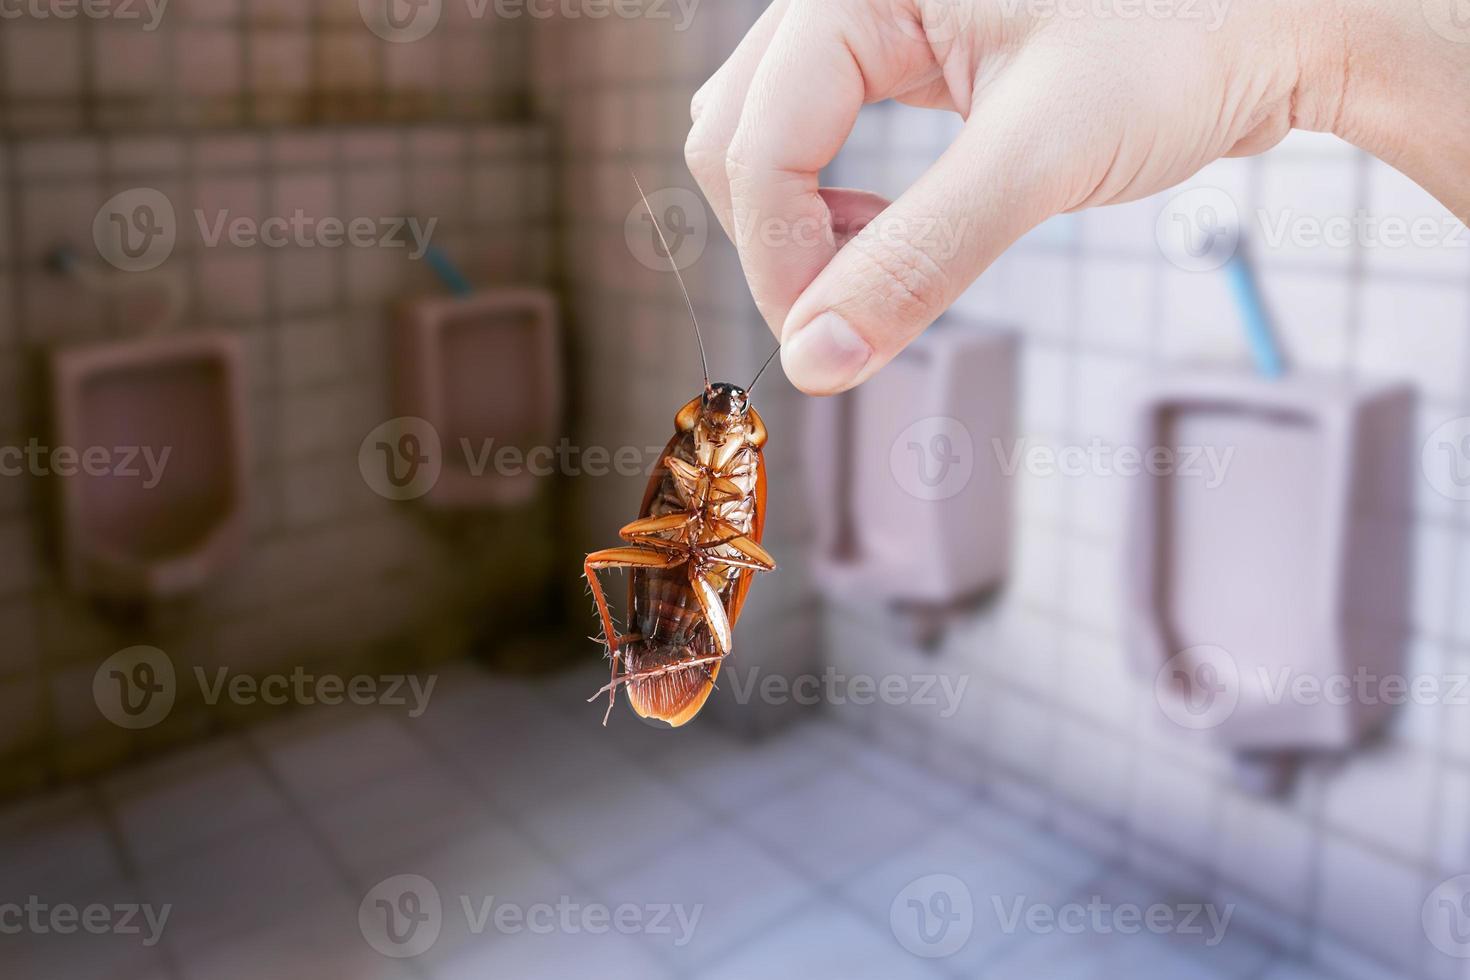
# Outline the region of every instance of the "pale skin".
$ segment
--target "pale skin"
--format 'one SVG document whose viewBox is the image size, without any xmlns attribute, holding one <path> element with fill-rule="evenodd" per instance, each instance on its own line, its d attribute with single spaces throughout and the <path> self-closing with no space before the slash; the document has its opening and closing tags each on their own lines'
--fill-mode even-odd
<svg viewBox="0 0 1470 980">
<path fill-rule="evenodd" d="M 781 342 L 783 367 L 795 386 L 817 396 L 847 390 L 872 376 L 939 316 L 1007 247 L 1036 225 L 1059 213 L 1139 199 L 1176 185 L 1219 157 L 1261 154 L 1294 128 L 1331 133 L 1381 158 L 1417 181 L 1463 221 L 1470 220 L 1470 25 L 1455 18 L 1457 0 L 1230 0 L 1210 5 L 1094 0 L 1067 5 L 1027 0 L 774 0 L 721 69 L 695 94 L 686 158 L 720 222 L 736 243 L 757 306 Z M 862 191 L 818 187 L 818 173 L 841 149 L 862 105 L 887 99 L 957 113 L 966 120 L 960 135 L 929 170 L 892 203 Z"/>
</svg>

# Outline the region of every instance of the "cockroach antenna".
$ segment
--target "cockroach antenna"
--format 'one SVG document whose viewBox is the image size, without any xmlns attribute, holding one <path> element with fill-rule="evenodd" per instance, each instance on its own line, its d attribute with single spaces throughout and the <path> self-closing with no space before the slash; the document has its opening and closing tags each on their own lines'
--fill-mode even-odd
<svg viewBox="0 0 1470 980">
<path fill-rule="evenodd" d="M 745 389 L 748 394 L 754 387 L 769 366 L 780 352 L 779 344 L 763 364 L 750 384 Z"/>
<path fill-rule="evenodd" d="M 660 225 L 658 217 L 654 212 L 638 180 L 636 172 L 632 172 L 632 178 L 648 213 L 665 254 L 667 255 L 679 286 L 688 306 L 695 331 L 699 349 L 705 388 L 710 389 L 709 375 L 704 344 L 695 309 L 679 268 Z"/>
</svg>

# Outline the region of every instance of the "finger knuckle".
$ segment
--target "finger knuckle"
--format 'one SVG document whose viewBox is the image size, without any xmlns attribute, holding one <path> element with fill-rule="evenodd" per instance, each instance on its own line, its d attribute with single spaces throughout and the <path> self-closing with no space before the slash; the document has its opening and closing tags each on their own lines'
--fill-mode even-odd
<svg viewBox="0 0 1470 980">
<path fill-rule="evenodd" d="M 717 178 L 723 174 L 725 151 L 711 136 L 707 128 L 696 123 L 692 128 L 686 141 L 684 149 L 685 161 L 690 170 L 701 183 Z"/>
<path fill-rule="evenodd" d="M 724 153 L 723 166 L 733 185 L 741 182 L 742 178 L 750 174 L 752 170 L 748 154 L 731 145 Z"/>
<path fill-rule="evenodd" d="M 690 101 L 690 114 L 691 122 L 698 123 L 709 102 L 709 83 L 706 83 L 695 92 Z"/>
<path fill-rule="evenodd" d="M 725 150 L 723 163 L 727 173 L 733 180 L 753 172 L 756 164 L 752 150 L 752 140 L 744 123 L 742 123 Z"/>
<path fill-rule="evenodd" d="M 944 266 L 921 245 L 909 242 L 887 243 L 860 235 L 851 241 L 848 247 L 853 249 L 858 266 L 857 275 L 860 287 L 869 297 L 905 320 L 920 320 L 931 316 L 942 306 L 949 287 L 949 275 Z"/>
</svg>

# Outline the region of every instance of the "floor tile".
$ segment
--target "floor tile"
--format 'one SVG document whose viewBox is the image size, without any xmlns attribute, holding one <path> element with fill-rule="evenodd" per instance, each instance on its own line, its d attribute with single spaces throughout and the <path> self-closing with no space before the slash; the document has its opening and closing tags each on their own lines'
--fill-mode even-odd
<svg viewBox="0 0 1470 980">
<path fill-rule="evenodd" d="M 1039 976 L 1051 980 L 1114 980 L 1123 976 L 1136 980 L 1224 980 L 1231 975 L 1194 960 L 1183 952 L 1173 948 L 1161 937 L 1146 933 L 1126 934 L 1070 933 L 1055 932 L 1045 935 L 1028 937 L 1026 942 L 1014 945 L 986 967 L 983 975 L 988 980 L 1033 980 Z"/>
<path fill-rule="evenodd" d="M 1334 980 L 1332 975 L 1318 970 L 1308 965 L 1296 962 L 1283 962 L 1272 965 L 1262 976 L 1260 980 Z"/>
<path fill-rule="evenodd" d="M 1101 902 L 1106 908 L 1117 909 L 1127 906 L 1146 911 L 1155 908 L 1166 909 L 1179 926 L 1156 933 L 1140 932 L 1161 940 L 1170 953 L 1185 956 L 1205 975 L 1255 978 L 1272 959 L 1272 951 L 1234 916 L 1235 908 L 1200 895 L 1179 892 L 1124 872 L 1112 872 L 1075 893 L 1075 900 L 1085 903 Z M 1120 927 L 1113 935 L 1127 936 Z"/>
<path fill-rule="evenodd" d="M 681 790 L 631 769 L 616 780 L 603 783 L 595 795 L 578 791 L 563 795 L 526 813 L 521 820 L 529 835 L 541 842 L 547 851 L 582 880 L 600 881 L 613 872 L 656 859 L 662 850 L 689 837 L 713 820 L 706 811 L 691 804 Z"/>
<path fill-rule="evenodd" d="M 1001 847 L 1009 854 L 1042 871 L 1063 888 L 1078 887 L 1101 872 L 1104 863 L 1086 850 L 1050 834 L 1033 818 L 1009 811 L 991 802 L 979 801 L 971 804 L 956 817 L 956 823 L 974 832 L 979 839 Z"/>
<path fill-rule="evenodd" d="M 374 881 L 384 876 L 399 858 L 473 832 L 486 820 L 484 808 L 472 790 L 435 762 L 422 767 L 356 787 L 315 807 L 309 818 L 331 850 L 359 881 Z"/>
<path fill-rule="evenodd" d="M 20 934 L 0 934 L 0 962 L 7 977 L 65 977 L 104 976 L 121 980 L 140 980 L 157 975 L 164 965 L 161 942 L 172 926 L 172 911 L 157 905 L 143 911 L 143 899 L 136 886 L 117 879 L 65 887 L 57 885 L 7 901 L 23 905 Z M 98 934 L 80 927 L 82 915 L 106 916 L 104 921 L 117 929 Z M 51 917 L 62 913 L 79 917 L 75 925 Z"/>
<path fill-rule="evenodd" d="M 698 915 L 692 941 L 677 947 L 671 937 L 646 937 L 657 956 L 681 970 L 707 964 L 739 943 L 786 919 L 793 908 L 812 895 L 812 885 L 754 843 L 725 829 L 713 829 L 693 836 L 667 850 L 643 868 L 625 874 L 605 889 L 608 904 L 630 903 L 638 907 L 677 904 L 691 917 Z"/>
<path fill-rule="evenodd" d="M 1067 815 L 1045 800 L 1029 815 L 920 768 L 823 719 L 803 723 L 754 742 L 732 736 L 710 722 L 673 731 L 645 726 L 624 711 L 607 727 L 558 702 L 574 685 L 491 680 L 473 666 L 445 668 L 428 712 L 412 720 L 372 711 L 308 711 L 115 775 L 98 786 L 0 810 L 0 883 L 54 903 L 169 905 L 161 943 L 153 949 L 125 936 L 0 936 L 0 962 L 29 976 L 103 975 L 126 980 L 349 977 L 376 980 L 575 976 L 732 980 L 745 977 L 1018 978 L 1329 980 L 1331 974 L 1272 959 L 1243 913 L 1216 946 L 1195 936 L 1047 928 L 1015 915 L 1088 903 L 1187 904 L 1188 897 L 1115 870 L 1080 843 L 1058 837 Z M 375 889 L 393 890 L 399 874 L 428 882 L 440 902 L 433 945 L 407 960 L 383 956 L 368 937 Z M 901 899 L 929 875 L 954 875 L 968 891 L 974 915 L 953 955 L 930 958 L 912 937 L 948 909 Z M 1340 975 L 1378 980 L 1391 974 L 1344 967 L 1348 953 L 1321 935 L 1312 945 Z M 1368 899 L 1327 923 L 1370 921 Z M 1206 888 L 1225 906 L 1230 892 L 1205 879 Z M 621 929 L 610 924 L 623 906 L 635 914 Z"/>
<path fill-rule="evenodd" d="M 140 882 L 145 899 L 156 904 L 169 903 L 173 909 L 164 943 L 185 958 L 228 938 L 254 931 L 291 918 L 298 907 L 345 891 L 344 884 L 315 841 L 301 825 L 286 821 L 277 821 L 142 871 Z"/>
<path fill-rule="evenodd" d="M 816 880 L 840 879 L 924 838 L 936 825 L 939 818 L 852 772 L 839 770 L 823 773 L 791 787 L 775 799 L 756 804 L 738 814 L 739 825 Z"/>
<path fill-rule="evenodd" d="M 931 770 L 882 750 L 864 746 L 849 759 L 854 770 L 932 812 L 945 814 L 957 811 L 970 803 L 973 795 L 969 787 L 954 784 Z"/>
<path fill-rule="evenodd" d="M 1422 907 L 1431 889 L 1420 870 L 1330 832 L 1322 845 L 1321 880 L 1317 892 L 1318 909 L 1316 921 L 1323 931 L 1401 970 L 1420 967 L 1425 939 Z"/>
<path fill-rule="evenodd" d="M 340 900 L 301 907 L 272 927 L 222 939 L 182 958 L 180 973 L 185 980 L 258 980 L 267 976 L 273 980 L 322 980 L 331 976 L 360 980 L 410 980 L 409 964 L 383 957 L 370 946 L 359 929 L 354 912 L 355 905 L 344 896 Z"/>
<path fill-rule="evenodd" d="M 123 869 L 100 811 L 84 791 L 68 791 L 17 805 L 0 816 L 0 879 L 8 892 L 23 893 L 92 882 L 116 880 L 122 877 Z"/>
<path fill-rule="evenodd" d="M 426 709 L 418 718 L 401 720 L 416 734 L 422 733 L 440 743 L 447 750 L 462 747 L 469 750 L 523 736 L 540 725 L 562 724 L 562 717 L 548 718 L 547 704 L 535 685 L 520 681 L 493 677 L 474 665 L 449 665 L 439 672 L 435 689 Z"/>
<path fill-rule="evenodd" d="M 955 967 L 977 970 L 1002 949 L 1021 940 L 1008 926 L 1015 907 L 1057 901 L 1068 890 L 1060 888 L 1046 875 L 997 846 L 979 842 L 951 830 L 938 830 L 845 885 L 841 893 L 873 922 L 890 923 L 893 917 L 911 914 L 895 904 L 910 885 L 930 876 L 951 876 L 963 883 L 974 910 L 968 940 L 945 959 Z M 912 914 L 922 919 L 927 914 L 921 905 Z M 923 930 L 928 923 L 915 919 L 914 929 Z"/>
<path fill-rule="evenodd" d="M 431 948 L 414 960 L 429 969 L 452 961 L 465 949 L 496 938 L 493 921 L 478 922 L 474 916 L 492 900 L 524 906 L 545 902 L 555 903 L 561 896 L 575 896 L 585 901 L 591 897 L 553 864 L 530 839 L 510 825 L 487 820 L 475 830 L 388 863 L 384 877 L 412 875 L 424 880 L 437 896 L 441 910 L 440 931 Z M 354 899 L 355 907 L 380 883 L 376 882 Z"/>
<path fill-rule="evenodd" d="M 251 737 L 262 750 L 267 764 L 295 798 L 310 806 L 333 798 L 347 788 L 424 764 L 430 757 L 426 749 L 406 732 L 399 722 L 383 713 L 372 713 L 342 721 L 340 712 L 316 712 L 287 724 L 262 728 Z"/>
<path fill-rule="evenodd" d="M 484 799 L 502 812 L 517 813 L 531 809 L 546 801 L 559 798 L 596 799 L 600 793 L 640 767 L 608 742 L 599 724 L 579 728 L 553 717 L 544 717 L 535 729 L 522 734 L 512 745 L 487 743 L 457 748 L 456 762 L 474 781 Z"/>
<path fill-rule="evenodd" d="M 696 980 L 747 980 L 754 977 L 839 977 L 843 980 L 919 980 L 944 976 L 934 964 L 902 950 L 889 930 L 864 919 L 852 911 L 830 902 L 810 908 L 756 937 L 696 976 Z"/>
<path fill-rule="evenodd" d="M 617 932 L 597 919 L 593 926 L 598 932 L 588 932 L 579 925 L 574 931 L 557 930 L 543 935 L 525 931 L 510 935 L 498 935 L 488 940 L 469 944 L 438 964 L 432 974 L 433 980 L 481 980 L 488 977 L 594 977 L 600 980 L 660 980 L 676 976 L 635 938 Z"/>
<path fill-rule="evenodd" d="M 538 882 L 547 874 L 553 863 L 525 834 L 507 824 L 487 821 L 471 832 L 398 859 L 389 866 L 390 874 L 417 874 L 432 880 L 443 893 L 455 895 L 494 894 L 510 895 L 525 882 Z"/>
<path fill-rule="evenodd" d="M 1403 968 L 1395 964 L 1386 963 L 1382 958 L 1370 955 L 1345 943 L 1341 938 L 1324 931 L 1320 931 L 1313 937 L 1307 956 L 1314 965 L 1343 980 L 1404 980 L 1407 975 Z M 1435 980 L 1463 980 L 1464 974 L 1458 968 L 1465 964 L 1456 958 L 1447 977 L 1443 974 L 1436 975 L 1433 971 L 1435 963 L 1431 961 L 1431 971 L 1428 975 Z"/>
<path fill-rule="evenodd" d="M 557 942 L 539 943 L 538 939 L 561 940 L 566 934 L 559 924 L 559 908 L 581 909 L 602 902 L 593 892 L 569 879 L 564 873 L 547 863 L 529 862 L 466 878 L 444 873 L 429 876 L 437 887 L 442 909 L 442 928 L 432 947 L 414 961 L 435 975 L 470 964 L 482 965 L 503 956 L 507 962 L 527 956 L 527 950 L 545 952 Z M 488 971 L 481 976 L 519 976 L 527 974 Z M 530 927 L 547 928 L 553 930 L 545 935 L 530 933 Z M 508 908 L 511 916 L 502 918 Z"/>
<path fill-rule="evenodd" d="M 661 760 L 660 770 L 684 787 L 693 797 L 722 812 L 730 812 L 771 796 L 781 788 L 844 766 L 841 742 L 831 735 L 832 726 L 828 723 L 808 722 L 753 742 L 731 740 L 708 752 L 680 753 Z"/>
<path fill-rule="evenodd" d="M 141 768 L 116 775 L 103 782 L 102 793 L 117 822 L 132 858 L 139 864 L 148 864 L 283 814 L 287 804 L 237 739 L 226 738 Z"/>
<path fill-rule="evenodd" d="M 720 727 L 713 717 L 701 715 L 679 728 L 672 728 L 659 722 L 640 718 L 621 701 L 603 730 L 605 739 L 636 762 L 647 765 L 664 765 L 675 768 L 697 760 L 697 756 L 729 746 L 749 743 Z"/>
</svg>

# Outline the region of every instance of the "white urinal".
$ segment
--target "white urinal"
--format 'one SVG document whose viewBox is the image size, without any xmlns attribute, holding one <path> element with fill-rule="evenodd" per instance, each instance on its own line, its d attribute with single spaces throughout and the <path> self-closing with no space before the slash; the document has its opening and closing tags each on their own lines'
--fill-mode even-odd
<svg viewBox="0 0 1470 980">
<path fill-rule="evenodd" d="M 52 355 L 51 365 L 55 447 L 70 449 L 78 459 L 65 474 L 53 465 L 60 496 L 61 556 L 69 584 L 80 593 L 134 601 L 171 598 L 197 591 L 237 552 L 244 538 L 247 464 L 243 346 L 236 337 L 216 333 L 180 334 L 66 349 Z"/>
<path fill-rule="evenodd" d="M 532 499 L 551 461 L 548 450 L 559 431 L 563 395 L 559 330 L 555 301 L 549 292 L 535 289 L 496 289 L 464 296 L 423 299 L 404 304 L 396 326 L 395 388 L 398 414 L 425 419 L 437 432 L 443 457 L 442 473 L 424 499 L 431 506 L 453 509 L 514 506 Z M 502 449 L 515 450 L 502 458 Z"/>
<path fill-rule="evenodd" d="M 1014 438 L 1016 411 L 1016 342 L 1011 333 L 951 322 L 931 328 L 872 379 L 849 394 L 810 401 L 806 432 L 807 475 L 815 520 L 816 551 L 813 572 L 819 587 L 831 597 L 925 607 L 944 607 L 985 594 L 1003 582 L 1009 567 L 1012 487 L 993 448 L 996 439 L 1007 445 Z"/>
<path fill-rule="evenodd" d="M 1131 649 L 1140 673 L 1154 683 L 1164 711 L 1187 727 L 1211 729 L 1229 747 L 1258 761 L 1299 750 L 1342 750 L 1382 725 L 1391 706 L 1382 699 L 1333 696 L 1353 677 L 1385 678 L 1402 670 L 1408 615 L 1414 446 L 1414 396 L 1410 387 L 1297 376 L 1272 381 L 1248 375 L 1201 373 L 1166 378 L 1144 393 L 1137 415 L 1137 446 L 1170 449 L 1172 464 L 1132 480 L 1124 578 Z M 1222 479 L 1187 464 L 1191 455 L 1209 449 L 1225 462 Z M 1289 693 L 1288 684 L 1331 685 L 1324 693 L 1301 697 Z"/>
</svg>

